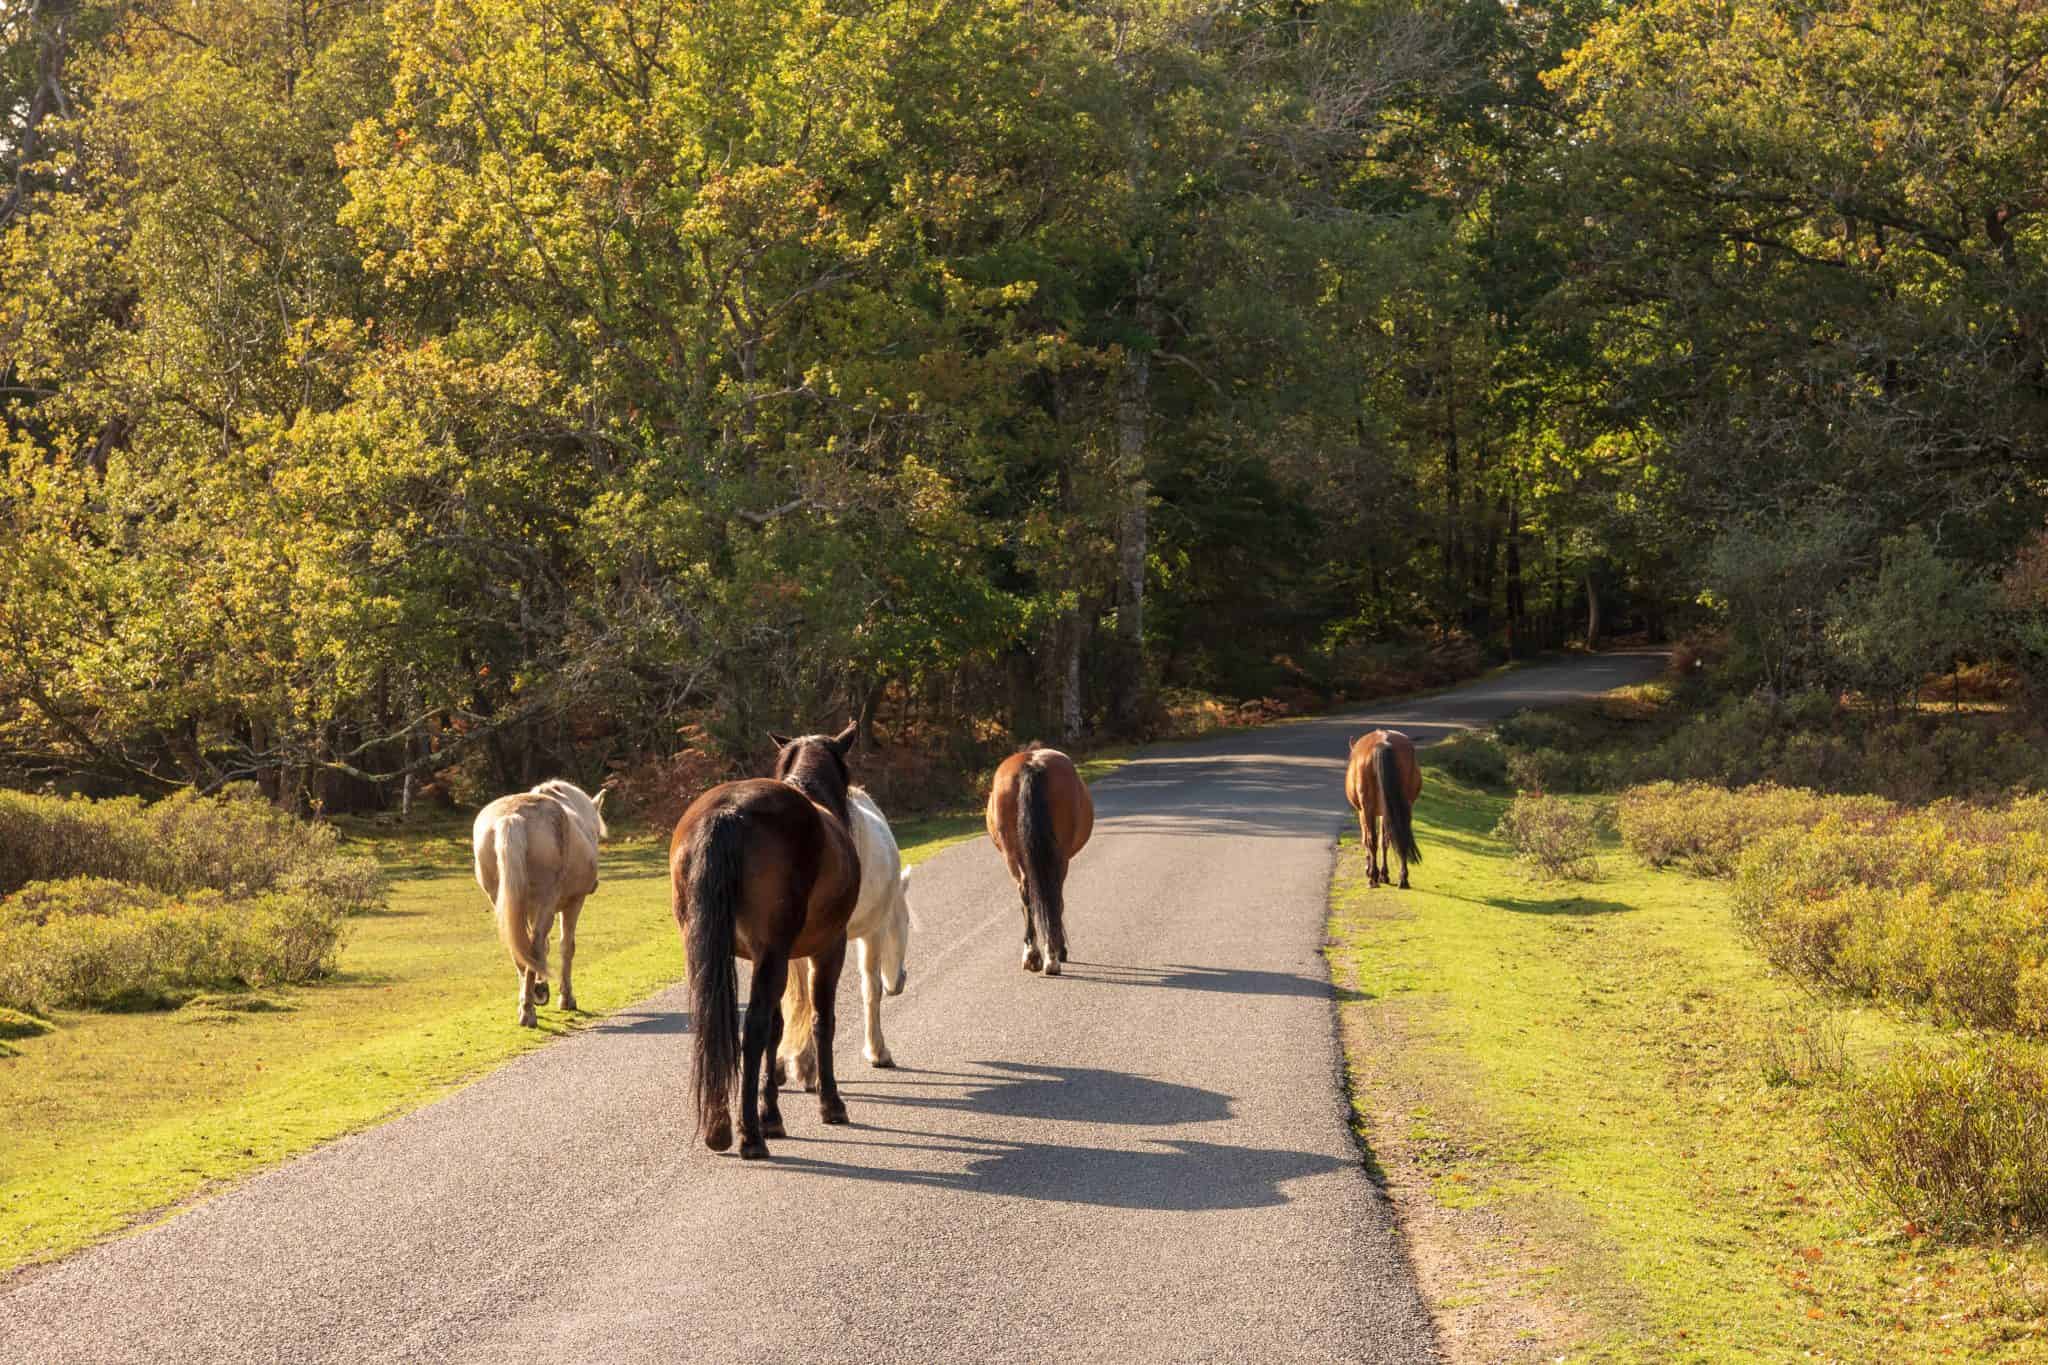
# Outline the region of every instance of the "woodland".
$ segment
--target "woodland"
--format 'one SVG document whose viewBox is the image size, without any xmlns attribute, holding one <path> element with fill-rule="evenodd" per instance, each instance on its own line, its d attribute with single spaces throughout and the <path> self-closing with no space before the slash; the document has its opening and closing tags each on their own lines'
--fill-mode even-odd
<svg viewBox="0 0 2048 1365">
<path fill-rule="evenodd" d="M 0 16 L 0 784 L 154 796 L 250 781 L 297 809 L 392 807 L 429 780 L 487 789 L 690 754 L 740 765 L 767 731 L 844 721 L 939 755 L 1158 732 L 1186 697 L 1335 699 L 1619 631 L 1723 630 L 1734 676 L 1773 698 L 1820 688 L 1909 705 L 1926 677 L 1975 661 L 2048 682 L 2048 229 L 2048 11 L 2020 0 L 717 0 L 14 0 Z"/>
</svg>

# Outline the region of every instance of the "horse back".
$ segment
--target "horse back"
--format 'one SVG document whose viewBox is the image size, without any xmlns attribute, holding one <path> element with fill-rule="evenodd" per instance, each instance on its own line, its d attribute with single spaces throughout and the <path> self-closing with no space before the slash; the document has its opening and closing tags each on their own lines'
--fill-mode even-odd
<svg viewBox="0 0 2048 1365">
<path fill-rule="evenodd" d="M 694 801 L 679 820 L 671 839 L 670 870 L 678 919 L 688 915 L 688 889 L 703 839 L 739 838 L 742 873 L 739 904 L 735 914 L 735 952 L 752 961 L 758 948 L 773 948 L 791 957 L 810 956 L 844 933 L 859 894 L 862 869 L 850 835 L 837 818 L 794 787 L 771 779 L 746 779 L 715 786 Z M 717 828 L 721 816 L 736 822 L 736 828 Z"/>
<path fill-rule="evenodd" d="M 586 895 L 595 889 L 597 880 L 597 847 L 562 804 L 548 797 L 529 792 L 500 797 L 481 810 L 473 828 L 473 845 L 478 881 L 487 896 L 495 901 L 497 892 L 497 845 L 507 827 L 516 823 L 523 829 L 526 856 L 526 885 L 533 904 L 545 907 L 569 896 Z"/>
<path fill-rule="evenodd" d="M 1401 731 L 1378 729 L 1356 739 L 1351 746 L 1345 781 L 1347 802 L 1355 809 L 1370 813 L 1377 812 L 1377 789 L 1373 779 L 1373 765 L 1380 749 L 1385 746 L 1395 754 L 1404 793 L 1411 804 L 1420 794 L 1419 763 L 1413 741 Z"/>
<path fill-rule="evenodd" d="M 1019 787 L 1026 769 L 1036 769 L 1048 783 L 1047 792 L 1054 830 L 1063 856 L 1070 859 L 1084 847 L 1092 833 L 1094 817 L 1092 798 L 1070 757 L 1057 749 L 1029 746 L 1003 760 L 996 771 L 985 816 L 986 829 L 998 848 L 1007 852 L 1014 850 L 1018 816 Z"/>
</svg>

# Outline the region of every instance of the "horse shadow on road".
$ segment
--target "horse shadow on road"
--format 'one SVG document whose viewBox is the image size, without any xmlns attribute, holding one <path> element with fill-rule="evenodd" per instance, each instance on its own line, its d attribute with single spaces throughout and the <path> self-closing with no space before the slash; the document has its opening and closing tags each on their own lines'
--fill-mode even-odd
<svg viewBox="0 0 2048 1365">
<path fill-rule="evenodd" d="M 1119 1125 L 1169 1125 L 1216 1121 L 1231 1118 L 1230 1097 L 1212 1090 L 1105 1069 L 1003 1061 L 970 1063 L 985 1070 L 974 1072 L 925 1072 L 909 1074 L 949 1078 L 938 1082 L 856 1080 L 850 1077 L 842 1079 L 851 1103 L 968 1112 L 1007 1119 L 1064 1121 Z M 916 1091 L 951 1091 L 943 1095 Z"/>
<path fill-rule="evenodd" d="M 856 1115 L 855 1125 L 828 1136 L 797 1128 L 776 1150 L 775 1167 L 820 1176 L 932 1187 L 1066 1203 L 1171 1211 L 1253 1208 L 1285 1204 L 1285 1183 L 1359 1164 L 1320 1154 L 1174 1138 L 1153 1138 L 1136 1147 L 1105 1147 L 863 1123 L 858 1116 L 880 1104 L 909 1119 L 918 1112 L 951 1111 L 1016 1121 L 1068 1121 L 1117 1126 L 1177 1126 L 1230 1119 L 1232 1098 L 1217 1091 L 1102 1068 L 978 1061 L 973 1071 L 914 1071 L 886 1081 L 849 1081 L 847 1097 Z M 931 1169 L 935 1159 L 967 1159 L 951 1169 Z"/>
<path fill-rule="evenodd" d="M 1127 1149 L 1044 1142 L 986 1140 L 914 1130 L 869 1127 L 828 1141 L 834 1153 L 856 1148 L 903 1152 L 915 1160 L 931 1154 L 969 1157 L 961 1169 L 949 1171 L 816 1158 L 791 1151 L 795 1138 L 778 1147 L 773 1166 L 812 1175 L 1000 1195 L 1041 1201 L 1163 1211 L 1201 1211 L 1268 1207 L 1289 1203 L 1284 1184 L 1360 1164 L 1321 1154 L 1178 1139 L 1151 1139 L 1145 1147 Z M 906 1141 L 870 1139 L 869 1134 L 897 1136 Z"/>
<path fill-rule="evenodd" d="M 1151 966 L 1090 962 L 1073 959 L 1066 963 L 1067 975 L 1077 981 L 1097 980 L 1112 984 L 1238 994 L 1333 998 L 1345 1002 L 1369 999 L 1370 995 L 1334 985 L 1326 979 L 1297 973 L 1178 964 Z"/>
</svg>

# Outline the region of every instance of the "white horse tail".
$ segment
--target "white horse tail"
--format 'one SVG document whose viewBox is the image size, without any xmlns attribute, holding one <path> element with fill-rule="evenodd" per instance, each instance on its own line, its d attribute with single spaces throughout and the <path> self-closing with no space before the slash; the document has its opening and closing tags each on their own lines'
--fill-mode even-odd
<svg viewBox="0 0 2048 1365">
<path fill-rule="evenodd" d="M 495 908 L 498 927 L 504 945 L 518 967 L 533 974 L 539 982 L 547 979 L 545 957 L 536 954 L 527 910 L 527 837 L 524 818 L 515 817 L 501 821 L 495 832 L 498 867 L 498 891 Z"/>
<path fill-rule="evenodd" d="M 801 1073 L 801 1061 L 814 1042 L 815 1009 L 811 991 L 811 961 L 799 958 L 790 963 L 781 1005 L 783 1027 L 776 1060 L 787 1063 L 786 1073 L 791 1083 L 810 1083 Z"/>
</svg>

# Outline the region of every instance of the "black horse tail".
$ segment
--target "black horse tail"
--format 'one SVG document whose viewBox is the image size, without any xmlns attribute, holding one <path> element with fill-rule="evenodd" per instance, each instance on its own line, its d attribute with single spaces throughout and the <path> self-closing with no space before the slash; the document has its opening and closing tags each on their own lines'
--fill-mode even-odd
<svg viewBox="0 0 2048 1365">
<path fill-rule="evenodd" d="M 1024 872 L 1024 895 L 1048 964 L 1054 966 L 1064 957 L 1063 902 L 1063 868 L 1051 811 L 1048 773 L 1038 765 L 1026 764 L 1019 777 L 1017 832 Z"/>
<path fill-rule="evenodd" d="M 719 811 L 698 825 L 689 857 L 686 936 L 694 1047 L 693 1089 L 699 1132 L 712 1150 L 724 1150 L 731 1142 L 731 1085 L 740 1068 L 740 1040 L 734 927 L 742 884 L 745 822 L 737 812 Z"/>
<path fill-rule="evenodd" d="M 1398 758 L 1391 745 L 1383 743 L 1374 755 L 1375 774 L 1380 790 L 1382 806 L 1394 844 L 1405 862 L 1419 864 L 1423 858 L 1413 832 L 1411 807 L 1401 780 Z"/>
</svg>

